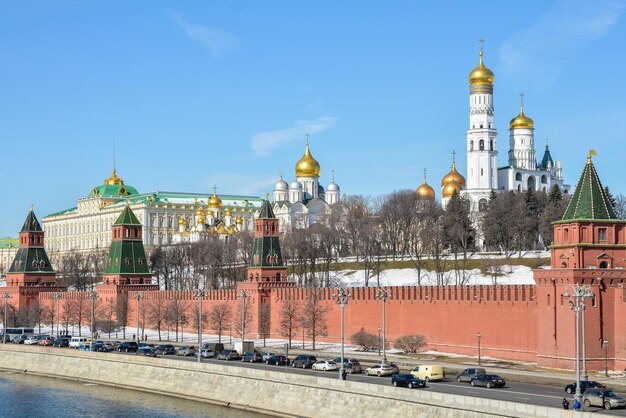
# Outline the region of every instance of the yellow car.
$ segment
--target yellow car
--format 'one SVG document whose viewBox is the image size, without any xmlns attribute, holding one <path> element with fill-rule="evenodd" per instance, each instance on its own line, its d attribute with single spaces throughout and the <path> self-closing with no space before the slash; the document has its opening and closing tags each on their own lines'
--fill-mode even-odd
<svg viewBox="0 0 626 418">
<path fill-rule="evenodd" d="M 411 374 L 427 382 L 437 381 L 441 381 L 445 376 L 442 366 L 426 365 L 421 365 L 414 368 Z"/>
</svg>

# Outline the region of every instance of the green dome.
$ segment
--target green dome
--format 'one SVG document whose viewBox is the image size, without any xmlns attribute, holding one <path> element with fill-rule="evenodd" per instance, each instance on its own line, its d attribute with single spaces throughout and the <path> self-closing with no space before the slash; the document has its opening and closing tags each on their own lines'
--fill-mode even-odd
<svg viewBox="0 0 626 418">
<path fill-rule="evenodd" d="M 128 185 L 124 185 L 124 181 L 118 177 L 115 169 L 113 169 L 112 174 L 109 178 L 105 180 L 103 185 L 97 186 L 90 192 L 89 197 L 94 197 L 98 196 L 107 197 L 115 197 L 137 195 L 138 191 L 133 187 Z"/>
</svg>

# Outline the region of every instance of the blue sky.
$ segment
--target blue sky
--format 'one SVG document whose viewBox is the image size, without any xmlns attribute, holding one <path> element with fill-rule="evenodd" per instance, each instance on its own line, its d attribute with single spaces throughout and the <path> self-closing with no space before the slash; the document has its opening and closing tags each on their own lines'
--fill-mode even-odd
<svg viewBox="0 0 626 418">
<path fill-rule="evenodd" d="M 210 192 L 215 183 L 219 192 L 263 195 L 271 190 L 282 166 L 286 181 L 294 179 L 293 167 L 304 151 L 304 133 L 311 132 L 311 151 L 322 167 L 321 184 L 328 184 L 333 169 L 343 193 L 374 196 L 420 185 L 424 167 L 438 196 L 440 179 L 449 169 L 452 149 L 458 151 L 458 168 L 465 173 L 465 133 L 468 123 L 468 72 L 477 65 L 478 37 L 485 37 L 485 63 L 495 72 L 495 115 L 498 132 L 499 166 L 507 163 L 509 120 L 518 114 L 519 92 L 525 92 L 525 113 L 534 118 L 537 154 L 542 155 L 545 138 L 549 138 L 553 155 L 562 159 L 566 181 L 574 186 L 580 175 L 588 148 L 597 149 L 596 165 L 602 180 L 616 193 L 626 193 L 623 176 L 626 106 L 624 1 L 527 1 L 512 7 L 509 2 L 493 1 L 474 2 L 198 1 L 74 1 L 7 1 L 0 3 L 0 192 L 4 201 L 0 218 L 0 236 L 16 235 L 32 202 L 39 216 L 70 207 L 111 174 L 113 140 L 117 145 L 116 164 L 120 177 L 143 193 L 156 190 Z"/>
</svg>

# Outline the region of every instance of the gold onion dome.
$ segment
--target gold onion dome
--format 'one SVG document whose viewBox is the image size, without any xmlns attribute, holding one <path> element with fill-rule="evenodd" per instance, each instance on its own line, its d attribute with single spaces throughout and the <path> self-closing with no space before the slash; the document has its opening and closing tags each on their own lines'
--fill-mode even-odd
<svg viewBox="0 0 626 418">
<path fill-rule="evenodd" d="M 521 128 L 530 129 L 534 129 L 534 121 L 523 113 L 523 92 L 520 96 L 520 111 L 518 116 L 514 118 L 510 121 L 510 129 L 517 129 Z"/>
<path fill-rule="evenodd" d="M 463 189 L 459 183 L 455 181 L 451 181 L 447 183 L 442 187 L 442 197 L 449 198 L 453 195 L 454 192 L 461 193 L 459 192 Z"/>
<path fill-rule="evenodd" d="M 181 216 L 178 221 L 178 224 L 181 226 L 186 226 L 187 224 L 187 222 L 184 217 Z"/>
<path fill-rule="evenodd" d="M 204 213 L 202 209 L 200 208 L 198 208 L 195 213 L 195 216 L 199 217 L 203 217 L 204 215 Z"/>
<path fill-rule="evenodd" d="M 215 215 L 214 211 L 210 209 L 207 212 L 207 216 L 210 216 L 211 217 Z"/>
<path fill-rule="evenodd" d="M 308 142 L 307 141 L 305 152 L 303 156 L 297 163 L 295 167 L 296 177 L 314 177 L 319 176 L 320 172 L 320 165 L 311 155 Z"/>
<path fill-rule="evenodd" d="M 204 225 L 205 223 L 205 218 L 202 216 L 200 216 L 197 221 L 199 225 Z"/>
<path fill-rule="evenodd" d="M 225 213 L 225 216 L 230 216 L 228 217 L 232 216 L 232 210 L 229 208 L 228 208 Z"/>
<path fill-rule="evenodd" d="M 452 182 L 456 182 L 457 183 L 462 187 L 466 185 L 465 179 L 456 169 L 455 163 L 453 162 L 451 169 L 442 179 L 442 186 L 444 186 L 448 183 Z"/>
<path fill-rule="evenodd" d="M 115 167 L 114 169 L 113 167 L 112 173 L 110 177 L 104 181 L 104 185 L 124 185 L 124 181 L 119 177 L 117 176 Z"/>
<path fill-rule="evenodd" d="M 493 85 L 494 81 L 494 73 L 483 64 L 483 58 L 482 45 L 479 56 L 479 63 L 477 67 L 471 71 L 468 77 L 470 85 L 479 84 Z"/>
<path fill-rule="evenodd" d="M 216 193 L 215 191 L 213 195 L 208 201 L 208 206 L 211 208 L 218 208 L 222 206 L 222 202 L 220 198 L 216 195 Z"/>
<path fill-rule="evenodd" d="M 427 183 L 426 178 L 426 174 L 424 174 L 424 180 L 423 184 L 419 186 L 416 190 L 417 195 L 421 198 L 431 199 L 435 199 L 435 192 L 433 188 L 429 185 Z"/>
<path fill-rule="evenodd" d="M 244 222 L 241 216 L 238 216 L 236 220 L 236 224 L 238 225 L 242 225 Z"/>
</svg>

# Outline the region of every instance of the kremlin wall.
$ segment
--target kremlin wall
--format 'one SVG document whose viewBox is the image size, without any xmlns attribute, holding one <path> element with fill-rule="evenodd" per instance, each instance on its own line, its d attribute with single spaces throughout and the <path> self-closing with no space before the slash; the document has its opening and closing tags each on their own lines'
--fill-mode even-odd
<svg viewBox="0 0 626 418">
<path fill-rule="evenodd" d="M 565 296 L 571 284 L 586 284 L 592 286 L 594 298 L 586 303 L 586 344 L 588 369 L 604 368 L 603 339 L 608 340 L 609 367 L 615 369 L 626 368 L 626 306 L 624 282 L 626 278 L 626 222 L 617 219 L 589 155 L 585 167 L 562 220 L 555 222 L 555 244 L 551 248 L 551 268 L 534 270 L 535 285 L 388 287 L 389 297 L 386 302 L 386 336 L 389 345 L 398 336 L 422 333 L 428 340 L 428 349 L 467 355 L 477 355 L 477 332 L 481 335 L 481 355 L 497 358 L 535 362 L 541 366 L 574 369 L 574 315 Z M 251 312 L 251 319 L 246 325 L 246 338 L 261 338 L 259 319 L 263 310 L 270 313 L 270 331 L 266 338 L 287 339 L 280 332 L 282 305 L 295 301 L 301 305 L 314 301 L 327 309 L 325 316 L 328 331 L 316 341 L 340 342 L 340 309 L 330 288 L 297 288 L 296 284 L 287 280 L 287 269 L 283 262 L 279 237 L 279 222 L 266 198 L 255 221 L 255 238 L 252 264 L 248 268 L 247 281 L 238 283 L 237 290 L 206 291 L 202 304 L 205 321 L 214 307 L 225 303 L 231 306 L 234 318 L 240 311 L 242 290 L 247 293 L 246 306 Z M 186 318 L 194 318 L 198 301 L 193 291 L 159 291 L 152 281 L 143 249 L 141 224 L 127 205 L 112 228 L 112 242 L 102 283 L 96 286 L 98 306 L 126 304 L 129 329 L 133 330 L 137 315 L 137 292 L 142 292 L 140 309 L 148 309 L 151 300 L 160 299 L 166 304 L 175 301 L 186 308 Z M 43 246 L 44 234 L 31 209 L 20 235 L 20 248 L 8 274 L 6 291 L 14 297 L 8 301 L 17 308 L 27 307 L 37 299 L 42 305 L 55 306 L 55 292 L 62 292 L 58 307 L 62 309 L 64 300 L 81 299 L 89 304 L 89 293 L 68 292 L 56 285 L 54 275 Z M 351 297 L 345 309 L 345 333 L 347 337 L 363 329 L 375 335 L 382 324 L 382 301 L 378 297 L 379 287 L 348 288 Z M 299 324 L 294 331 L 293 340 L 297 344 L 303 332 Z M 204 329 L 206 334 L 216 334 L 205 322 Z M 190 319 L 185 329 L 190 330 L 194 327 Z M 145 328 L 156 329 L 155 324 L 148 323 Z"/>
</svg>

